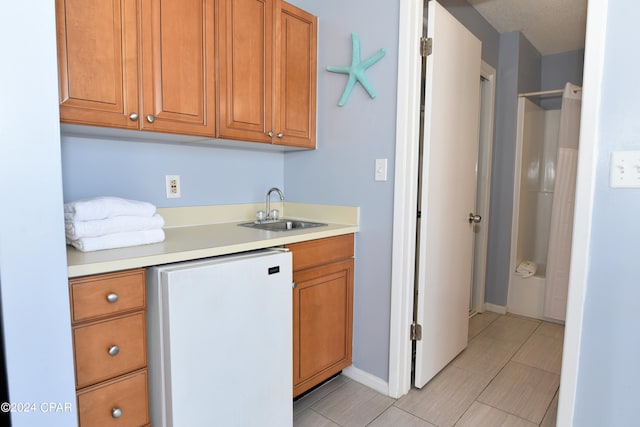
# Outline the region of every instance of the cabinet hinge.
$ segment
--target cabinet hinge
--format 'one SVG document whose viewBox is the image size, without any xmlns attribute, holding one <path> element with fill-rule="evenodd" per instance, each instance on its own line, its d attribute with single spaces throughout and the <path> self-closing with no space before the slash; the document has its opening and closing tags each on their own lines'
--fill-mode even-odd
<svg viewBox="0 0 640 427">
<path fill-rule="evenodd" d="M 433 46 L 433 42 L 432 38 L 428 38 L 422 37 L 420 40 L 420 55 L 424 57 L 431 55 Z"/>
<path fill-rule="evenodd" d="M 411 325 L 410 330 L 410 339 L 413 341 L 418 341 L 422 339 L 422 326 L 419 324 L 415 322 L 414 321 Z"/>
</svg>

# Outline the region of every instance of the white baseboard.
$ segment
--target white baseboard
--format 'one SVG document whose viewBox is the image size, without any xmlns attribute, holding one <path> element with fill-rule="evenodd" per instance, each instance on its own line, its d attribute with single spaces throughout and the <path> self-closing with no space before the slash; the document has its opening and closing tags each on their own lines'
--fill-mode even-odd
<svg viewBox="0 0 640 427">
<path fill-rule="evenodd" d="M 380 378 L 373 375 L 355 367 L 352 365 L 342 370 L 342 374 L 347 377 L 372 389 L 386 396 L 389 396 L 389 384 L 385 381 Z"/>
<path fill-rule="evenodd" d="M 506 314 L 507 312 L 507 307 L 505 306 L 501 306 L 488 303 L 485 303 L 485 309 L 488 311 L 494 312 L 500 314 Z"/>
</svg>

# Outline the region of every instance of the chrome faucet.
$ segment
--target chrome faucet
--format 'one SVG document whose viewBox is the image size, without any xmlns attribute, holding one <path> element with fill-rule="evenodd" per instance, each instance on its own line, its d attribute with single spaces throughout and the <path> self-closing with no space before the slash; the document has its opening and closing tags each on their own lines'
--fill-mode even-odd
<svg viewBox="0 0 640 427">
<path fill-rule="evenodd" d="M 275 187 L 274 187 L 270 189 L 269 189 L 266 196 L 266 220 L 276 220 L 279 218 L 272 216 L 272 215 L 270 207 L 270 203 L 271 193 L 275 191 L 278 195 L 280 197 L 280 201 L 284 201 L 284 196 L 281 190 Z"/>
</svg>

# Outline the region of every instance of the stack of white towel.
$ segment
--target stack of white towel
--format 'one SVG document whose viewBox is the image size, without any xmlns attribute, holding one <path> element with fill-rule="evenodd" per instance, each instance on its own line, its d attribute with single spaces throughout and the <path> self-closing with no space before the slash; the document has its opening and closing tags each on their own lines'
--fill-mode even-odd
<svg viewBox="0 0 640 427">
<path fill-rule="evenodd" d="M 114 197 L 95 197 L 97 198 L 84 199 L 64 204 L 64 212 L 67 243 L 84 252 L 155 243 L 164 241 L 165 235 L 163 230 L 164 220 L 156 211 L 156 207 L 151 203 Z"/>
</svg>

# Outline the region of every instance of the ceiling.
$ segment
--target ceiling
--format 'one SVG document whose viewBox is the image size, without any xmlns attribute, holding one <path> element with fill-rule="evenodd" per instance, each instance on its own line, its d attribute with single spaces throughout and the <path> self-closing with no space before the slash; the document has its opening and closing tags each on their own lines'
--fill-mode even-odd
<svg viewBox="0 0 640 427">
<path fill-rule="evenodd" d="M 587 0 L 466 0 L 500 33 L 515 31 L 521 31 L 543 56 L 575 50 L 584 48 Z"/>
</svg>

